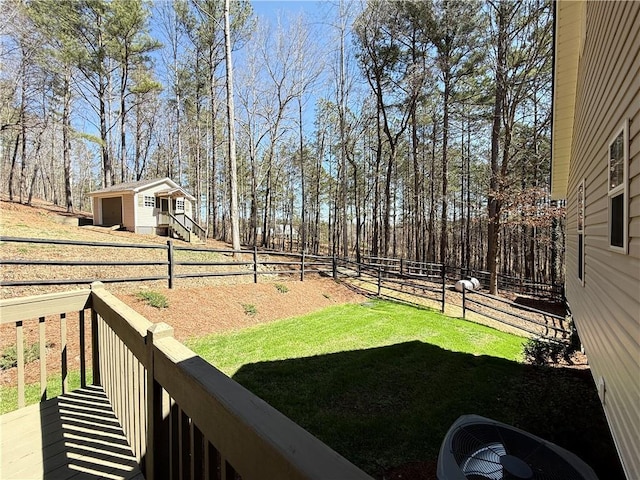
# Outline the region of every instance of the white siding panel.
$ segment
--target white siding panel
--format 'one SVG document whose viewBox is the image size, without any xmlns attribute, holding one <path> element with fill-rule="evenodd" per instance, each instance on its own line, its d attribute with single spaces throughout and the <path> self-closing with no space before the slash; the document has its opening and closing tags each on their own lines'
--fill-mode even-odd
<svg viewBox="0 0 640 480">
<path fill-rule="evenodd" d="M 143 228 L 156 227 L 157 225 L 157 216 L 158 208 L 150 207 L 144 205 L 144 197 L 149 196 L 154 197 L 154 192 L 148 190 L 143 192 L 139 192 L 136 196 L 137 198 L 135 203 L 137 210 L 137 229 Z"/>
<path fill-rule="evenodd" d="M 129 231 L 135 232 L 134 201 L 134 195 L 130 194 L 123 194 L 122 198 L 123 212 L 123 224 L 125 228 Z"/>
<path fill-rule="evenodd" d="M 585 44 L 579 67 L 576 100 L 576 114 L 569 177 L 567 211 L 567 296 L 597 384 L 601 377 L 605 379 L 606 389 L 604 409 L 629 480 L 640 479 L 640 84 L 640 2 L 588 2 Z M 626 255 L 611 251 L 608 246 L 608 218 L 607 173 L 608 145 L 613 135 L 629 119 L 630 147 L 629 186 L 629 251 Z M 577 184 L 585 178 L 585 286 L 577 278 L 577 250 L 575 218 Z"/>
</svg>

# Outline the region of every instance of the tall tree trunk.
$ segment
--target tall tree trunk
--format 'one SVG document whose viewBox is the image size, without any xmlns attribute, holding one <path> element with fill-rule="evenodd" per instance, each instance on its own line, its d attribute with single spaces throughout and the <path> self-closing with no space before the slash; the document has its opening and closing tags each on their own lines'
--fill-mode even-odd
<svg viewBox="0 0 640 480">
<path fill-rule="evenodd" d="M 218 165 L 216 143 L 216 136 L 217 132 L 216 123 L 217 106 L 216 87 L 215 64 L 215 49 L 213 45 L 209 45 L 209 84 L 210 106 L 211 164 L 211 175 L 209 189 L 209 204 L 208 209 L 211 213 L 212 235 L 215 239 L 218 235 L 217 200 L 218 195 L 217 180 L 217 171 Z M 229 106 L 227 103 L 227 116 L 229 116 Z M 228 86 L 227 84 L 227 95 L 229 95 Z M 226 56 L 226 48 L 225 50 L 225 58 Z M 228 139 L 229 143 L 232 140 Z"/>
<path fill-rule="evenodd" d="M 234 100 L 233 77 L 233 69 L 231 53 L 230 23 L 229 18 L 229 0 L 225 0 L 225 8 L 224 12 L 225 22 L 225 54 L 227 77 L 227 109 L 229 136 L 228 143 L 229 151 L 231 194 L 230 208 L 232 239 L 232 245 L 234 250 L 240 250 L 240 241 L 238 211 L 238 198 L 236 153 L 235 132 L 235 119 Z"/>
<path fill-rule="evenodd" d="M 26 93 L 26 83 L 27 79 L 26 72 L 26 63 L 23 62 L 22 75 L 23 73 L 23 79 L 21 83 L 21 92 L 20 123 L 21 133 L 20 137 L 21 141 L 21 164 L 19 186 L 19 199 L 20 203 L 23 203 L 23 197 L 26 193 L 25 189 L 26 185 L 27 150 L 27 137 L 26 114 L 26 104 L 27 100 Z M 23 49 L 23 58 L 26 58 L 26 53 Z"/>
<path fill-rule="evenodd" d="M 18 153 L 21 139 L 21 133 L 16 134 L 13 151 L 11 163 L 11 167 L 8 180 L 9 199 L 13 202 L 15 197 L 14 188 L 14 180 L 17 164 Z"/>
<path fill-rule="evenodd" d="M 448 190 L 448 146 L 449 124 L 449 113 L 450 83 L 449 74 L 445 71 L 444 80 L 443 116 L 442 149 L 443 147 L 442 158 L 442 191 L 442 197 L 440 243 L 440 261 L 443 265 L 447 265 L 448 235 L 448 230 L 447 226 L 448 222 L 447 212 L 448 202 L 447 196 Z"/>
<path fill-rule="evenodd" d="M 71 102 L 71 73 L 68 69 L 64 78 L 63 121 L 63 126 L 62 130 L 63 136 L 63 161 L 66 208 L 67 212 L 73 212 L 71 158 L 70 152 L 71 148 L 70 135 L 71 124 L 70 126 L 71 114 L 70 110 Z"/>
<path fill-rule="evenodd" d="M 299 235 L 301 252 L 305 252 L 307 249 L 307 212 L 306 189 L 305 164 L 304 157 L 303 128 L 302 97 L 299 95 L 298 100 L 299 128 L 299 149 L 300 171 L 301 199 L 301 222 Z"/>
<path fill-rule="evenodd" d="M 487 267 L 490 273 L 489 290 L 491 294 L 497 294 L 497 278 L 500 218 L 501 201 L 499 197 L 500 181 L 499 154 L 499 147 L 505 91 L 506 41 L 506 15 L 504 7 L 501 2 L 498 6 L 498 31 L 497 48 L 495 90 L 492 131 L 491 135 L 490 180 L 488 199 L 487 260 Z"/>
<path fill-rule="evenodd" d="M 437 119 L 434 113 L 432 132 L 431 146 L 432 150 L 431 155 L 429 183 L 430 203 L 429 209 L 428 232 L 428 240 L 427 257 L 428 261 L 432 262 L 436 260 L 435 241 L 436 236 L 435 227 L 435 222 L 436 210 L 435 206 L 436 202 L 435 193 L 435 172 L 437 129 Z"/>
</svg>

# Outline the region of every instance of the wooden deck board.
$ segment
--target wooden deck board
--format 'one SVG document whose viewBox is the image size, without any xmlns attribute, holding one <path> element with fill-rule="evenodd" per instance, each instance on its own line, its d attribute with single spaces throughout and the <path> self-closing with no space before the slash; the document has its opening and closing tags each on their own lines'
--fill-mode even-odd
<svg viewBox="0 0 640 480">
<path fill-rule="evenodd" d="M 87 387 L 39 404 L 31 406 L 0 416 L 0 478 L 17 480 L 41 478 L 54 479 L 119 479 L 145 480 L 118 422 L 104 393 L 100 387 Z"/>
</svg>

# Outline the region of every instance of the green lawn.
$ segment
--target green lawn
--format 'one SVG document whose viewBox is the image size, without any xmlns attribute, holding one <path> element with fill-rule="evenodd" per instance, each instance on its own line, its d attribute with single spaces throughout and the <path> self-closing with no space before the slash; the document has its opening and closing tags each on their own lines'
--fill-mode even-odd
<svg viewBox="0 0 640 480">
<path fill-rule="evenodd" d="M 518 361 L 522 358 L 522 346 L 525 339 L 466 321 L 447 317 L 433 311 L 386 301 L 373 301 L 360 305 L 347 304 L 328 308 L 306 316 L 284 320 L 231 333 L 204 337 L 187 342 L 190 348 L 228 375 L 233 376 L 242 366 L 250 363 L 300 358 L 386 346 L 415 341 L 428 343 L 451 351 L 479 355 L 488 355 Z"/>
<path fill-rule="evenodd" d="M 429 311 L 386 301 L 372 301 L 362 305 L 341 305 L 302 317 L 284 320 L 232 333 L 193 340 L 188 345 L 203 357 L 288 416 L 361 468 L 379 479 L 389 469 L 411 462 L 435 463 L 443 436 L 454 421 L 461 414 L 475 413 L 517 426 L 564 446 L 588 461 L 596 471 L 607 472 L 607 478 L 616 478 L 619 466 L 589 371 L 534 367 L 521 363 L 523 338 Z"/>
<path fill-rule="evenodd" d="M 371 301 L 361 305 L 340 305 L 303 317 L 288 319 L 235 332 L 192 340 L 187 344 L 196 352 L 376 478 L 380 478 L 391 469 L 412 462 L 422 462 L 433 468 L 441 442 L 450 425 L 462 414 L 476 413 L 522 428 L 571 450 L 590 464 L 601 478 L 623 478 L 603 412 L 589 371 L 539 367 L 521 363 L 523 338 L 427 310 L 387 301 Z M 1 387 L 0 402 L 2 412 L 16 408 L 16 388 Z M 60 381 L 58 377 L 49 379 L 48 396 L 53 398 L 59 391 Z M 28 403 L 39 401 L 39 386 L 27 386 Z M 78 372 L 72 372 L 69 379 L 72 389 L 79 384 Z"/>
<path fill-rule="evenodd" d="M 18 399 L 17 387 L 3 386 L 0 389 L 0 415 L 17 409 Z M 60 374 L 50 375 L 47 379 L 47 398 L 54 398 L 62 393 L 61 378 Z M 26 406 L 40 402 L 40 383 L 34 383 L 25 385 L 25 400 Z M 70 371 L 68 377 L 69 392 L 80 387 L 80 371 Z M 92 375 L 90 369 L 87 373 L 86 383 L 91 385 L 92 379 Z"/>
</svg>

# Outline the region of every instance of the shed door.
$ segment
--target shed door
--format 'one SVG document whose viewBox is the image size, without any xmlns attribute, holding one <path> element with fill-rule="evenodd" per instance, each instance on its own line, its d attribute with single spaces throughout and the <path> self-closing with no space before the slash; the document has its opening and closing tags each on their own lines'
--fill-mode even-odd
<svg viewBox="0 0 640 480">
<path fill-rule="evenodd" d="M 102 224 L 106 226 L 121 225 L 122 223 L 122 197 L 115 197 L 111 198 L 102 198 Z"/>
</svg>

